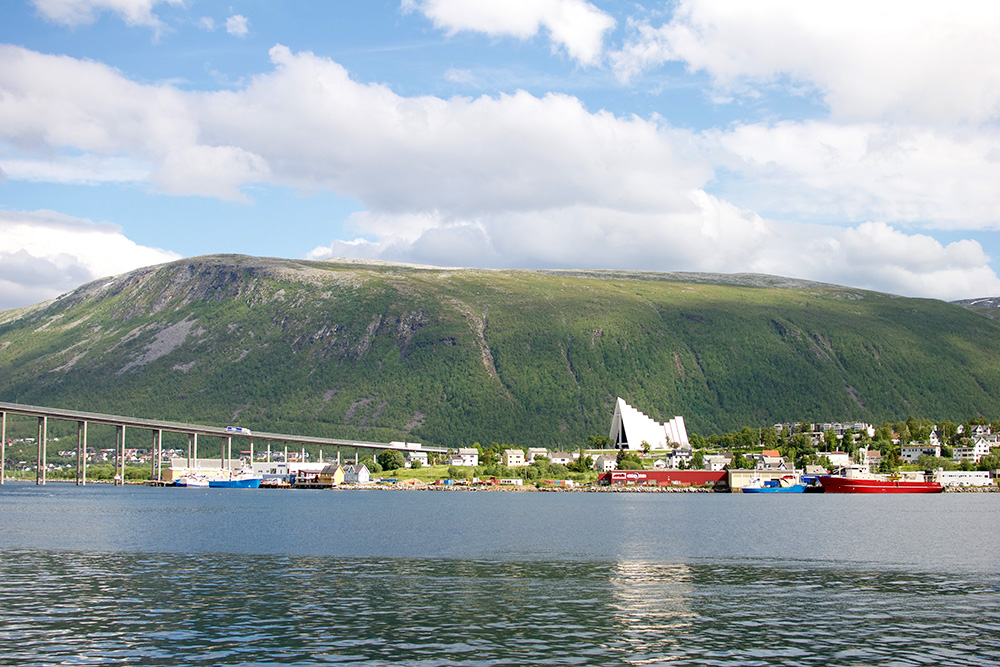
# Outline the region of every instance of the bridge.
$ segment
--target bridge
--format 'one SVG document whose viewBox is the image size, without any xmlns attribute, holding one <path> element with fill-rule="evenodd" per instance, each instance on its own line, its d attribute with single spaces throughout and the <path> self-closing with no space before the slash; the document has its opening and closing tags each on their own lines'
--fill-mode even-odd
<svg viewBox="0 0 1000 667">
<path fill-rule="evenodd" d="M 233 437 L 249 440 L 252 459 L 253 440 L 266 440 L 269 448 L 272 442 L 298 446 L 311 445 L 379 450 L 394 449 L 403 451 L 414 450 L 430 453 L 446 453 L 447 449 L 400 443 L 380 443 L 251 431 L 245 428 L 228 426 L 222 427 L 78 411 L 0 402 L 0 485 L 5 482 L 7 414 L 38 418 L 36 484 L 45 485 L 47 434 L 49 419 L 77 422 L 77 467 L 76 484 L 86 484 L 87 425 L 96 424 L 116 427 L 115 468 L 114 485 L 124 485 L 126 429 L 139 429 L 152 435 L 152 479 L 161 480 L 163 455 L 162 438 L 164 432 L 188 435 L 188 460 L 198 460 L 198 437 L 215 437 L 223 440 L 226 462 L 231 461 Z"/>
</svg>

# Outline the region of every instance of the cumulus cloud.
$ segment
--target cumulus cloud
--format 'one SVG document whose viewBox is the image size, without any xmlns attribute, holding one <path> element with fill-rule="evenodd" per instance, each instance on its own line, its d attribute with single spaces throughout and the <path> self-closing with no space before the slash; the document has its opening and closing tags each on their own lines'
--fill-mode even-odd
<svg viewBox="0 0 1000 667">
<path fill-rule="evenodd" d="M 938 229 L 996 229 L 1000 227 L 994 187 L 1000 180 L 1000 132 L 996 127 L 939 129 L 903 124 L 866 123 L 839 125 L 826 121 L 787 122 L 741 125 L 704 134 L 709 143 L 721 150 L 715 159 L 740 177 L 726 181 L 725 193 L 742 204 L 787 219 L 839 221 L 889 220 Z"/>
<path fill-rule="evenodd" d="M 37 11 L 48 20 L 67 26 L 87 25 L 93 23 L 99 13 L 106 12 L 117 14 L 130 26 L 144 26 L 158 29 L 162 28 L 162 22 L 152 11 L 156 4 L 170 4 L 182 6 L 184 0 L 32 0 Z"/>
<path fill-rule="evenodd" d="M 244 16 L 238 14 L 229 17 L 226 21 L 226 30 L 228 34 L 239 37 L 245 37 L 249 32 L 248 19 Z"/>
<path fill-rule="evenodd" d="M 98 278 L 118 274 L 140 267 L 178 259 L 175 253 L 139 245 L 124 236 L 118 227 L 105 223 L 97 223 L 49 211 L 22 212 L 0 209 L 0 309 L 18 307 L 52 298 L 85 282 Z"/>
<path fill-rule="evenodd" d="M 867 222 L 847 229 L 834 226 L 788 224 L 766 219 L 700 191 L 690 192 L 689 209 L 664 214 L 620 212 L 592 207 L 568 207 L 539 214 L 532 212 L 497 214 L 463 222 L 405 216 L 395 222 L 392 215 L 355 214 L 350 221 L 355 232 L 377 239 L 358 238 L 315 248 L 306 255 L 313 260 L 340 257 L 369 258 L 445 266 L 473 266 L 487 268 L 586 268 L 733 273 L 748 272 L 789 276 L 910 296 L 932 297 L 948 300 L 1000 293 L 1000 281 L 979 244 L 967 239 L 945 245 L 926 235 L 904 233 L 883 222 Z"/>
<path fill-rule="evenodd" d="M 169 85 L 151 85 L 132 82 L 115 69 L 102 64 L 63 56 L 52 56 L 9 45 L 0 45 L 0 116 L 6 120 L 0 126 L 0 139 L 18 148 L 22 160 L 31 153 L 51 159 L 52 151 L 61 151 L 50 170 L 55 173 L 59 164 L 87 161 L 104 164 L 133 162 L 150 166 L 152 183 L 166 193 L 214 196 L 235 200 L 247 199 L 239 190 L 241 184 L 266 179 L 268 170 L 263 160 L 240 147 L 201 141 L 198 115 L 201 98 L 198 93 L 187 93 Z"/>
<path fill-rule="evenodd" d="M 462 31 L 472 31 L 494 36 L 508 36 L 523 40 L 531 38 L 545 28 L 555 49 L 564 49 L 569 56 L 582 64 L 593 65 L 600 61 L 603 53 L 605 34 L 617 24 L 613 18 L 592 4 L 583 0 L 480 0 L 474 3 L 463 0 L 401 0 L 404 11 L 419 11 L 432 21 L 436 27 L 452 34 Z"/>
<path fill-rule="evenodd" d="M 943 220 L 957 229 L 969 224 L 989 227 L 999 149 L 994 135 L 972 128 L 966 134 L 872 123 L 851 128 L 828 123 L 749 125 L 701 135 L 671 127 L 663 120 L 589 111 L 577 98 L 560 94 L 536 96 L 523 92 L 473 98 L 403 97 L 382 85 L 355 82 L 343 67 L 329 59 L 276 46 L 270 52 L 273 68 L 234 90 L 200 92 L 134 82 L 106 65 L 0 46 L 0 141 L 16 146 L 20 159 L 93 159 L 99 164 L 140 165 L 156 189 L 171 193 L 241 199 L 246 186 L 263 182 L 308 191 L 325 190 L 358 200 L 367 209 L 349 220 L 358 239 L 312 250 L 310 256 L 351 256 L 454 265 L 764 272 L 852 284 L 901 293 L 956 297 L 1000 291 L 981 248 L 973 240 L 948 245 L 875 222 Z M 853 228 L 789 223 L 827 204 L 854 223 Z M 716 166 L 722 164 L 748 185 L 719 183 Z M 861 261 L 857 245 L 884 249 L 876 261 Z M 899 255 L 890 251 L 902 244 L 912 251 Z"/>
<path fill-rule="evenodd" d="M 616 72 L 624 80 L 669 61 L 685 62 L 690 69 L 708 72 L 719 87 L 728 90 L 786 79 L 812 88 L 821 95 L 837 120 L 892 118 L 926 123 L 981 122 L 996 118 L 1000 110 L 1000 69 L 988 64 L 1000 62 L 1000 4 L 974 0 L 956 0 L 945 7 L 929 0 L 845 0 L 835 3 L 802 2 L 798 0 L 680 0 L 669 21 L 656 27 L 648 21 L 630 21 L 630 36 L 621 50 L 610 55 Z"/>
</svg>

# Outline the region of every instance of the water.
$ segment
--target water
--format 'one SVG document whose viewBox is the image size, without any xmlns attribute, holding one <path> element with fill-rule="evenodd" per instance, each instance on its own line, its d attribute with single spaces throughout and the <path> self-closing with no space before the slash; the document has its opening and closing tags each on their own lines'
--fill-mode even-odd
<svg viewBox="0 0 1000 667">
<path fill-rule="evenodd" d="M 888 497 L 787 495 L 393 492 L 119 488 L 97 486 L 7 484 L 0 489 L 0 665 L 114 664 L 145 665 L 641 665 L 997 665 L 1000 659 L 1000 494 L 966 494 Z"/>
</svg>

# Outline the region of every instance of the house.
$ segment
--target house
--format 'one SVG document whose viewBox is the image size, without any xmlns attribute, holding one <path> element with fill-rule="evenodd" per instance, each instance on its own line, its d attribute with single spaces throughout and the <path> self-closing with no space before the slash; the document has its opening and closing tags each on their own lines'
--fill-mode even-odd
<svg viewBox="0 0 1000 667">
<path fill-rule="evenodd" d="M 594 460 L 594 469 L 600 473 L 608 472 L 617 469 L 617 464 L 616 457 L 611 457 L 600 455 Z"/>
<path fill-rule="evenodd" d="M 503 451 L 502 460 L 503 465 L 509 467 L 519 467 L 528 465 L 525 459 L 524 451 L 520 449 L 507 449 Z"/>
<path fill-rule="evenodd" d="M 337 486 L 341 484 L 345 481 L 345 468 L 339 464 L 328 464 L 321 471 L 316 474 L 315 483 L 319 485 L 324 485 Z"/>
<path fill-rule="evenodd" d="M 689 443 L 683 417 L 677 416 L 663 424 L 656 421 L 625 402 L 622 398 L 618 397 L 609 436 L 616 448 L 637 451 L 642 450 L 645 443 L 652 449 L 661 450 L 669 447 L 672 443 L 687 447 Z"/>
<path fill-rule="evenodd" d="M 872 470 L 876 470 L 880 465 L 882 461 L 882 453 L 877 449 L 866 448 L 858 451 L 860 458 L 859 462 L 863 465 L 867 465 Z"/>
<path fill-rule="evenodd" d="M 472 467 L 478 466 L 479 462 L 479 453 L 477 448 L 459 448 L 457 455 L 452 456 L 450 460 L 450 465 Z"/>
<path fill-rule="evenodd" d="M 760 470 L 787 470 L 788 468 L 783 457 L 782 458 L 778 450 L 765 450 L 760 453 L 749 453 L 745 455 L 746 459 L 754 464 L 754 468 Z"/>
<path fill-rule="evenodd" d="M 556 464 L 567 465 L 573 462 L 577 458 L 578 454 L 573 454 L 566 452 L 552 452 L 549 457 L 551 463 Z"/>
<path fill-rule="evenodd" d="M 413 461 L 420 461 L 421 466 L 428 466 L 428 453 L 424 451 L 406 451 L 404 455 L 406 462 L 406 467 L 411 467 Z"/>
<path fill-rule="evenodd" d="M 704 457 L 704 469 L 711 471 L 720 471 L 725 470 L 727 466 L 731 463 L 732 457 L 720 454 L 716 455 L 709 455 Z"/>
<path fill-rule="evenodd" d="M 537 456 L 545 457 L 548 458 L 549 454 L 548 450 L 545 448 L 528 448 L 527 453 L 525 457 L 525 462 L 529 463 L 533 462 Z"/>
<path fill-rule="evenodd" d="M 958 460 L 965 459 L 977 463 L 985 456 L 990 455 L 990 441 L 983 437 L 974 438 L 970 446 L 960 447 L 953 448 L 953 459 Z"/>
<path fill-rule="evenodd" d="M 991 434 L 991 427 L 988 425 L 973 425 L 969 431 L 966 435 L 973 439 L 983 437 Z"/>
<path fill-rule="evenodd" d="M 346 483 L 361 484 L 370 483 L 370 472 L 365 464 L 353 464 L 345 467 L 344 470 L 344 477 L 343 481 Z"/>
<path fill-rule="evenodd" d="M 667 468 L 674 469 L 679 469 L 688 465 L 689 465 L 693 455 L 693 450 L 686 448 L 678 448 L 667 454 L 666 460 Z"/>
<path fill-rule="evenodd" d="M 919 458 L 924 455 L 937 458 L 941 456 L 941 450 L 940 446 L 929 445 L 918 443 L 912 443 L 901 447 L 900 455 L 903 460 L 909 463 L 916 463 Z"/>
</svg>

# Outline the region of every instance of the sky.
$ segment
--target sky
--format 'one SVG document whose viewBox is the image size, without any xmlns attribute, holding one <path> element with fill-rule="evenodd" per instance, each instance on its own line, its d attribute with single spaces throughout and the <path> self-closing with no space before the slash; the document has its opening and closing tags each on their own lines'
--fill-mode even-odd
<svg viewBox="0 0 1000 667">
<path fill-rule="evenodd" d="M 911 296 L 951 300 L 1000 294 L 1000 3 L 983 1 L 867 0 L 685 0 L 650 2 L 607 0 L 6 0 L 0 13 L 0 310 L 47 300 L 92 280 L 175 259 L 218 253 L 309 259 L 344 257 L 479 268 L 567 268 L 774 274 Z"/>
</svg>

